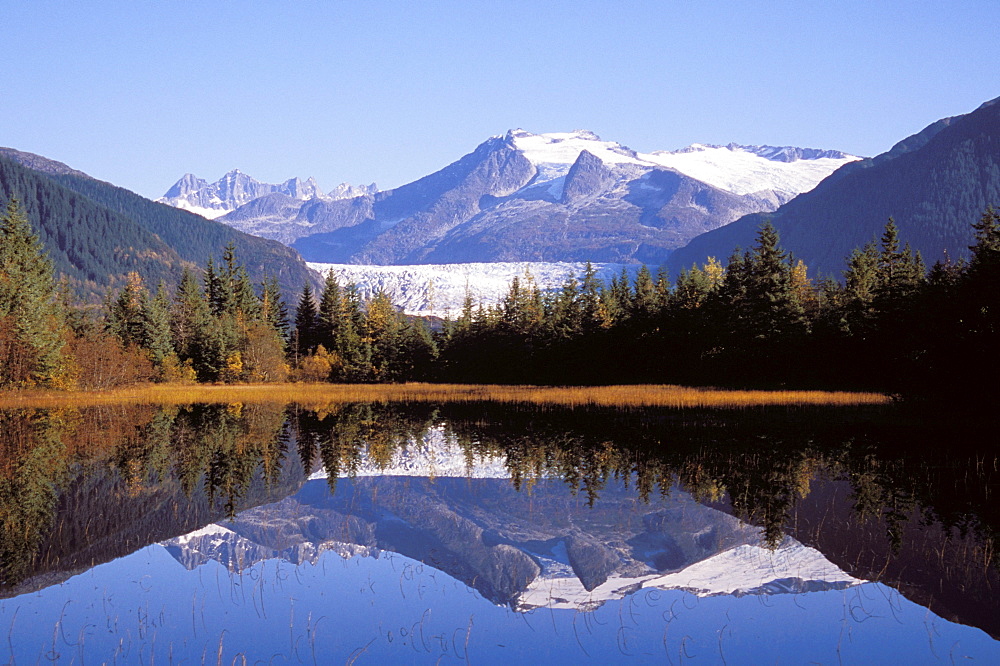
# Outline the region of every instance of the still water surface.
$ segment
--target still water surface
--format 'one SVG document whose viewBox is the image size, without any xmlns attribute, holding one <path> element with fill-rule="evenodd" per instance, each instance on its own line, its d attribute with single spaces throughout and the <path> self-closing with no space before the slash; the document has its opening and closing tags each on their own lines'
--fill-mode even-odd
<svg viewBox="0 0 1000 666">
<path fill-rule="evenodd" d="M 592 410 L 533 410 L 481 405 L 346 405 L 318 411 L 284 406 L 200 405 L 181 408 L 133 407 L 1 413 L 0 550 L 0 654 L 13 663 L 728 663 L 1000 663 L 1000 603 L 994 599 L 997 458 L 988 445 L 932 447 L 942 433 L 904 422 L 885 410 L 788 410 L 698 413 Z"/>
</svg>

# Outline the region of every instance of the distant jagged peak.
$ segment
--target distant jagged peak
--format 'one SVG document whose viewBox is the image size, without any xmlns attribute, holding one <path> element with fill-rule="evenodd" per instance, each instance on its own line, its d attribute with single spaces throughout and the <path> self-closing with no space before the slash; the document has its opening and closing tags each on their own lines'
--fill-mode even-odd
<svg viewBox="0 0 1000 666">
<path fill-rule="evenodd" d="M 378 191 L 375 184 L 358 186 L 343 183 L 326 195 L 312 176 L 304 180 L 298 177 L 291 178 L 279 184 L 272 184 L 261 182 L 237 168 L 227 171 L 219 180 L 211 183 L 190 173 L 186 174 L 172 186 L 157 202 L 192 211 L 213 220 L 255 200 L 273 194 L 280 194 L 302 202 L 314 199 L 335 200 L 373 194 Z"/>
<path fill-rule="evenodd" d="M 208 186 L 208 182 L 191 173 L 186 173 L 167 191 L 163 198 L 166 199 L 186 196 L 191 193 L 202 189 Z"/>
<path fill-rule="evenodd" d="M 353 198 L 360 196 L 373 195 L 379 191 L 377 186 L 374 182 L 368 185 L 353 185 L 345 182 L 340 184 L 326 194 L 328 198 L 334 200 Z"/>
</svg>

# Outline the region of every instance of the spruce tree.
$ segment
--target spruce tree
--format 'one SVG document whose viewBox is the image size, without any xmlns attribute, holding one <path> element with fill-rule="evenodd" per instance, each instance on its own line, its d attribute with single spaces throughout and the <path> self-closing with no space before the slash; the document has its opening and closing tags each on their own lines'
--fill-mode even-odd
<svg viewBox="0 0 1000 666">
<path fill-rule="evenodd" d="M 356 285 L 348 284 L 344 290 L 344 314 L 343 323 L 335 349 L 342 359 L 343 367 L 340 377 L 335 378 L 346 381 L 366 381 L 370 379 L 371 371 L 371 344 L 362 336 L 366 315 L 361 306 L 361 301 Z"/>
<path fill-rule="evenodd" d="M 695 264 L 689 269 L 682 269 L 678 277 L 677 284 L 672 294 L 671 303 L 671 310 L 694 310 L 702 306 L 711 292 L 711 283 L 706 273 Z"/>
<path fill-rule="evenodd" d="M 158 368 L 162 368 L 164 361 L 174 353 L 170 324 L 170 299 L 166 291 L 165 285 L 161 282 L 158 286 L 156 293 L 149 302 L 146 311 L 146 337 L 150 358 Z"/>
<path fill-rule="evenodd" d="M 326 276 L 323 290 L 320 297 L 317 326 L 318 326 L 317 337 L 318 343 L 323 345 L 327 350 L 336 350 L 344 323 L 345 312 L 342 291 L 334 273 L 331 269 Z"/>
<path fill-rule="evenodd" d="M 116 336 L 124 347 L 136 347 L 148 351 L 150 344 L 148 320 L 149 297 L 140 275 L 131 271 L 126 277 L 126 283 L 111 302 L 106 319 L 108 332 Z"/>
<path fill-rule="evenodd" d="M 16 200 L 11 199 L 0 222 L 0 386 L 39 383 L 45 385 L 59 385 L 67 372 L 66 361 L 63 353 L 65 325 L 63 313 L 58 301 L 51 263 L 42 251 L 40 242 Z"/>
<path fill-rule="evenodd" d="M 270 276 L 263 281 L 260 302 L 261 320 L 275 330 L 284 341 L 287 337 L 289 326 L 288 309 L 281 294 L 281 290 L 276 277 Z"/>
<path fill-rule="evenodd" d="M 202 365 L 202 351 L 210 316 L 209 305 L 196 279 L 186 268 L 183 273 L 175 294 L 171 315 L 171 332 L 177 354 L 182 362 L 190 360 L 195 366 Z"/>
<path fill-rule="evenodd" d="M 649 317 L 656 311 L 656 296 L 655 287 L 651 273 L 644 263 L 640 268 L 636 276 L 632 298 L 628 308 L 630 316 L 641 320 Z"/>
<path fill-rule="evenodd" d="M 665 265 L 661 265 L 657 271 L 654 288 L 655 298 L 655 306 L 658 313 L 663 313 L 669 305 L 671 297 L 671 291 L 672 287 L 669 275 L 669 271 Z"/>
<path fill-rule="evenodd" d="M 973 224 L 975 244 L 969 247 L 972 254 L 969 264 L 969 272 L 973 274 L 983 270 L 996 270 L 1000 265 L 1000 213 L 990 206 L 983 214 L 978 222 Z"/>
<path fill-rule="evenodd" d="M 765 222 L 758 233 L 756 244 L 748 259 L 747 306 L 748 323 L 751 335 L 762 340 L 777 341 L 806 332 L 807 324 L 803 307 L 795 298 L 792 288 L 792 261 L 780 247 L 777 231 L 769 222 Z"/>
<path fill-rule="evenodd" d="M 214 258 L 209 257 L 204 273 L 204 292 L 212 315 L 217 318 L 228 312 L 232 301 L 232 297 L 227 285 L 223 279 L 219 269 L 215 265 Z"/>
<path fill-rule="evenodd" d="M 602 281 L 596 275 L 596 271 L 590 261 L 587 261 L 581 283 L 581 293 L 583 326 L 585 330 L 589 331 L 600 327 L 602 323 L 601 293 L 603 289 Z"/>
<path fill-rule="evenodd" d="M 232 284 L 234 314 L 244 327 L 249 325 L 249 323 L 261 320 L 262 313 L 260 300 L 254 290 L 247 272 L 244 267 L 238 266 L 233 273 Z"/>
<path fill-rule="evenodd" d="M 397 379 L 397 355 L 399 342 L 400 324 L 399 318 L 388 294 L 380 290 L 367 303 L 364 339 L 371 347 L 371 365 L 375 381 L 391 381 Z"/>
<path fill-rule="evenodd" d="M 297 361 L 312 352 L 316 348 L 318 314 L 312 288 L 307 282 L 304 286 L 297 305 L 295 320 L 295 331 L 293 335 L 293 349 Z"/>
</svg>

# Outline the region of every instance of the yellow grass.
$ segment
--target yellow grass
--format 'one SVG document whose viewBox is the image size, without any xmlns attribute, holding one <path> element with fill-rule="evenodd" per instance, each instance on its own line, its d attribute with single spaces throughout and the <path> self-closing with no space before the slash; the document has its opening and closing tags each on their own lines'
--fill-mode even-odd
<svg viewBox="0 0 1000 666">
<path fill-rule="evenodd" d="M 814 405 L 839 406 L 884 404 L 891 400 L 883 394 L 846 392 L 723 390 L 665 385 L 635 385 L 584 387 L 559 387 L 429 384 L 424 383 L 359 385 L 297 383 L 293 384 L 222 385 L 142 385 L 108 391 L 20 391 L 0 392 L 0 408 L 80 407 L 116 403 L 150 404 L 235 403 L 295 403 L 312 406 L 357 402 L 495 402 L 574 407 L 579 406 L 694 408 L 739 408 Z"/>
</svg>

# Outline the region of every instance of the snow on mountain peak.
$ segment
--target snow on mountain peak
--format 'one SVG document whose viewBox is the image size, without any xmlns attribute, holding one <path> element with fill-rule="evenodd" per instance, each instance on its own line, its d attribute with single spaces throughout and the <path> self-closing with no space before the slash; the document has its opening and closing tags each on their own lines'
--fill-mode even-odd
<svg viewBox="0 0 1000 666">
<path fill-rule="evenodd" d="M 587 130 L 556 133 L 534 134 L 520 128 L 507 133 L 506 140 L 536 167 L 538 174 L 534 184 L 547 183 L 565 176 L 584 149 L 608 165 L 633 165 L 650 169 L 669 168 L 718 188 L 741 195 L 772 191 L 785 200 L 810 189 L 842 165 L 860 158 L 838 151 L 782 146 L 755 146 L 732 143 L 725 146 L 696 143 L 676 151 L 654 151 L 650 153 L 638 153 L 616 142 L 604 141 L 596 134 Z"/>
<path fill-rule="evenodd" d="M 577 130 L 570 132 L 534 134 L 518 129 L 507 133 L 508 142 L 535 166 L 538 173 L 532 185 L 552 182 L 565 177 L 582 152 L 586 151 L 606 164 L 611 165 L 630 164 L 644 166 L 643 162 L 637 158 L 636 153 L 630 149 L 615 142 L 602 140 L 597 134 L 587 130 Z"/>
<path fill-rule="evenodd" d="M 625 163 L 641 164 L 635 152 L 615 142 L 601 140 L 595 133 L 585 130 L 561 133 L 532 134 L 523 130 L 509 131 L 514 147 L 535 165 L 566 165 L 567 169 L 576 161 L 582 151 L 586 150 L 606 163 L 612 164 Z"/>
<path fill-rule="evenodd" d="M 788 198 L 811 189 L 842 165 L 861 158 L 837 151 L 767 146 L 746 146 L 732 143 L 726 146 L 695 144 L 676 151 L 657 151 L 637 156 L 652 164 L 673 169 L 698 180 L 739 195 L 753 194 L 758 192 L 773 191 Z"/>
</svg>

